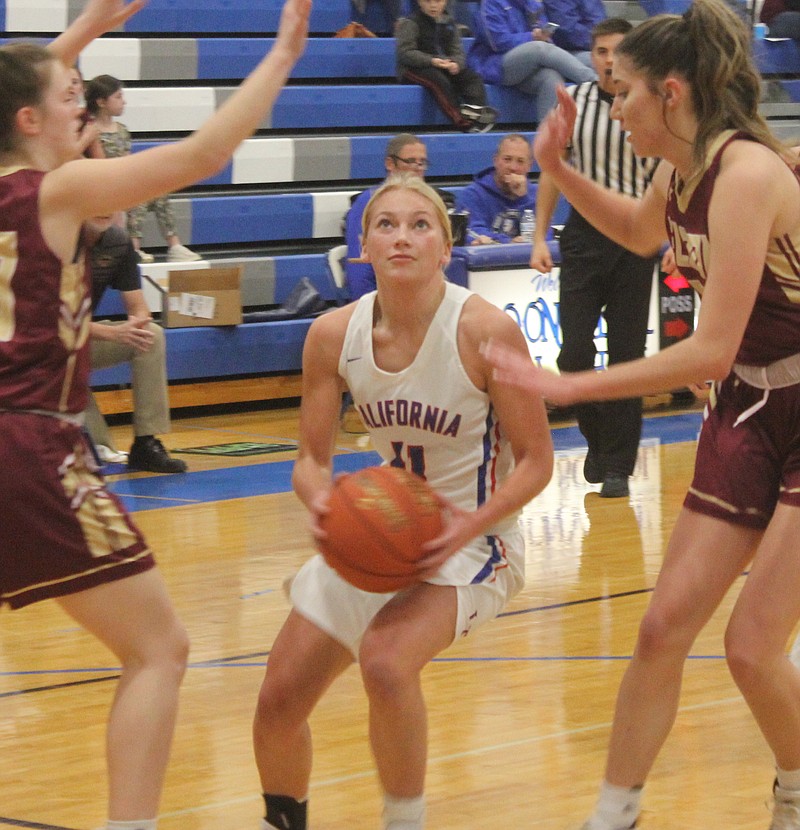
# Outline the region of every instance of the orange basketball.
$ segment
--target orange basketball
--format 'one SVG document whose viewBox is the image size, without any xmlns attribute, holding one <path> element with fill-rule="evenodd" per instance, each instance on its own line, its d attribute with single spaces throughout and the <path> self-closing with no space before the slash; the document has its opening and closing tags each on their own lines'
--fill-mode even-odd
<svg viewBox="0 0 800 830">
<path fill-rule="evenodd" d="M 330 511 L 322 518 L 321 526 L 328 536 L 320 545 L 325 560 L 344 579 L 362 590 L 383 593 L 399 590 L 415 582 L 416 561 L 422 556 L 422 545 L 440 534 L 442 527 L 441 508 L 432 491 L 425 481 L 403 469 L 382 466 L 367 468 L 338 478 L 334 483 L 329 502 Z"/>
</svg>

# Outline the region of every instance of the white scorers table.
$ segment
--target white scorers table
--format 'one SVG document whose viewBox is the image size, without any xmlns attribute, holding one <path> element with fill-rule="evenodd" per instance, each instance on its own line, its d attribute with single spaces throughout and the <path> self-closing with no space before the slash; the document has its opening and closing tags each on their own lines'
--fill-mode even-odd
<svg viewBox="0 0 800 830">
<path fill-rule="evenodd" d="M 465 286 L 509 314 L 518 324 L 526 340 L 532 359 L 541 365 L 555 369 L 562 342 L 559 314 L 559 269 L 557 265 L 548 275 L 532 270 L 529 265 L 531 243 L 510 243 L 456 248 L 446 271 L 449 281 Z M 661 275 L 657 268 L 654 272 L 646 346 L 646 354 L 656 353 L 663 345 L 665 322 L 668 332 L 675 329 L 675 321 L 669 319 L 676 310 L 687 311 L 687 302 L 677 304 L 660 289 Z M 595 335 L 597 353 L 596 368 L 605 368 L 607 351 L 605 320 L 600 317 Z M 692 330 L 694 301 L 692 295 L 689 299 L 691 322 L 678 326 L 684 336 Z M 554 263 L 561 261 L 557 242 L 550 242 Z"/>
</svg>

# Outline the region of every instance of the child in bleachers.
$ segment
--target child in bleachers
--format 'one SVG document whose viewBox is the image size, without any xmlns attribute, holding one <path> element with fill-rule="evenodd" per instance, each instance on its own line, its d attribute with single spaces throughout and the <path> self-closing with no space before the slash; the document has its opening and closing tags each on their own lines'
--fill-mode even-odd
<svg viewBox="0 0 800 830">
<path fill-rule="evenodd" d="M 466 65 L 466 56 L 456 23 L 446 11 L 446 0 L 417 0 L 417 6 L 410 16 L 399 21 L 396 29 L 397 73 L 398 80 L 421 85 L 429 90 L 446 116 L 463 132 L 485 132 L 491 129 L 497 118 L 497 112 L 487 105 L 486 92 L 482 78 Z"/>
<path fill-rule="evenodd" d="M 101 75 L 91 79 L 86 88 L 86 102 L 87 112 L 99 129 L 99 138 L 102 149 L 107 159 L 131 153 L 131 134 L 125 125 L 115 119 L 122 115 L 125 105 L 122 81 L 110 75 Z M 154 261 L 153 255 L 141 250 L 142 227 L 146 213 L 150 210 L 154 212 L 161 232 L 168 245 L 167 262 L 198 261 L 201 257 L 182 244 L 176 230 L 174 214 L 168 197 L 163 196 L 131 209 L 127 215 L 127 229 L 141 262 L 149 263 Z"/>
</svg>

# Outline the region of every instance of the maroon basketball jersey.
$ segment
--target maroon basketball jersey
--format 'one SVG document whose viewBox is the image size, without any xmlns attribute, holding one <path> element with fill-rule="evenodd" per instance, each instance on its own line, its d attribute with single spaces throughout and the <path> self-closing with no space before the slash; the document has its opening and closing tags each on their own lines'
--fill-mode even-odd
<svg viewBox="0 0 800 830">
<path fill-rule="evenodd" d="M 91 317 L 91 295 L 82 257 L 79 262 L 64 266 L 48 247 L 42 236 L 38 213 L 39 188 L 44 174 L 38 171 L 16 168 L 0 168 L 0 409 L 79 413 L 86 408 L 89 370 L 88 336 Z"/>
<path fill-rule="evenodd" d="M 764 270 L 752 313 L 735 361 L 747 365 L 763 366 L 793 354 L 800 353 L 800 225 L 792 233 L 770 240 Z M 692 179 L 678 192 L 677 175 L 673 172 L 668 193 L 666 215 L 667 232 L 674 251 L 678 268 L 701 296 L 706 282 L 709 252 L 708 210 L 723 151 L 732 140 L 753 140 L 744 134 L 730 130 L 720 135 L 710 146 L 704 171 Z"/>
</svg>

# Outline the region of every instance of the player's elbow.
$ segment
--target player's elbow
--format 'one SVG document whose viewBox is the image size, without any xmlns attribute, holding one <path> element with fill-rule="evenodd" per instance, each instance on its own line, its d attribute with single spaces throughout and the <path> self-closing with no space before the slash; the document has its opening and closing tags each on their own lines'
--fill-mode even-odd
<svg viewBox="0 0 800 830">
<path fill-rule="evenodd" d="M 726 378 L 730 374 L 734 361 L 732 356 L 719 356 L 718 358 L 710 360 L 706 362 L 705 370 L 702 374 L 702 381 L 720 381 Z"/>
<path fill-rule="evenodd" d="M 698 382 L 703 381 L 721 381 L 730 374 L 738 349 L 738 344 L 722 342 L 718 339 L 710 343 L 703 338 L 696 335 L 699 359 L 696 373 Z"/>
</svg>

